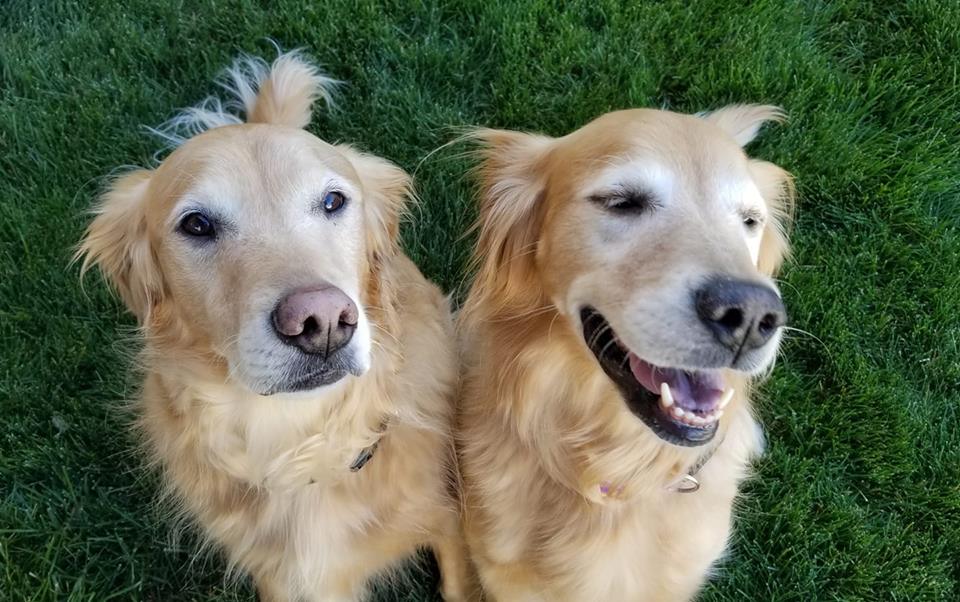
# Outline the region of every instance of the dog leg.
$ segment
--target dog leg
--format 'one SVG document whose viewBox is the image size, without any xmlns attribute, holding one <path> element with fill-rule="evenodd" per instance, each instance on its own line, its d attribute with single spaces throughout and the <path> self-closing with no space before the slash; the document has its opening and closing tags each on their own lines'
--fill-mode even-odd
<svg viewBox="0 0 960 602">
<path fill-rule="evenodd" d="M 478 580 L 468 555 L 466 546 L 459 529 L 458 521 L 454 520 L 451 528 L 447 530 L 436 539 L 432 547 L 439 566 L 441 577 L 441 592 L 445 602 L 478 602 L 482 599 Z"/>
<path fill-rule="evenodd" d="M 259 602 L 290 602 L 291 599 L 285 587 L 280 586 L 274 579 L 255 578 L 255 583 Z"/>
<path fill-rule="evenodd" d="M 543 591 L 543 584 L 539 582 L 527 571 L 517 565 L 506 565 L 484 562 L 482 567 L 477 565 L 482 584 L 483 602 L 557 602 Z"/>
<path fill-rule="evenodd" d="M 351 587 L 348 583 L 340 587 L 334 587 L 329 584 L 314 591 L 303 599 L 312 602 L 361 602 L 369 598 L 369 592 L 364 588 Z"/>
</svg>

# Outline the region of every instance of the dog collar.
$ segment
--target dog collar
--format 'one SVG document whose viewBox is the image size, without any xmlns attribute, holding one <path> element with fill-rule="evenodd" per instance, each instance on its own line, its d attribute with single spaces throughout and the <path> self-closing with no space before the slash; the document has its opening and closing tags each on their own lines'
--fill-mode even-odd
<svg viewBox="0 0 960 602">
<path fill-rule="evenodd" d="M 349 467 L 351 472 L 358 472 L 371 460 L 380 442 L 380 437 L 374 443 L 367 447 L 362 449 L 358 455 L 354 460 Z"/>
<path fill-rule="evenodd" d="M 357 456 L 349 466 L 350 472 L 358 472 L 372 459 L 379 445 L 390 422 L 386 417 L 381 423 L 378 431 L 380 435 L 372 444 L 362 449 Z"/>
<path fill-rule="evenodd" d="M 674 491 L 680 493 L 694 493 L 700 489 L 700 483 L 696 476 L 714 455 L 724 440 L 722 439 L 715 445 L 692 466 L 689 471 L 668 487 L 668 490 Z"/>
<path fill-rule="evenodd" d="M 699 481 L 696 476 L 714 455 L 724 440 L 722 439 L 702 456 L 697 461 L 687 472 L 674 482 L 667 486 L 666 490 L 680 493 L 693 493 L 699 490 L 701 486 Z M 610 482 L 604 481 L 599 484 L 599 488 L 601 496 L 606 498 L 619 496 L 623 491 L 624 485 L 614 488 Z"/>
</svg>

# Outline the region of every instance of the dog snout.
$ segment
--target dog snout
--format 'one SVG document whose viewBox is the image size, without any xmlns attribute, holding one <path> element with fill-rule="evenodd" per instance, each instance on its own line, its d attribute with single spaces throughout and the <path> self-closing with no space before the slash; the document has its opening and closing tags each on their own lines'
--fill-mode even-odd
<svg viewBox="0 0 960 602">
<path fill-rule="evenodd" d="M 763 347 L 786 321 L 786 311 L 781 299 L 774 289 L 761 283 L 721 277 L 714 277 L 695 292 L 696 311 L 700 319 L 712 332 L 716 340 L 739 356 L 743 352 Z"/>
<path fill-rule="evenodd" d="M 272 314 L 273 327 L 281 340 L 297 347 L 305 353 L 320 355 L 325 359 L 349 343 L 356 329 L 358 317 L 358 310 L 355 303 L 340 289 L 331 285 L 322 285 L 316 287 L 301 289 L 291 292 L 278 303 Z"/>
</svg>

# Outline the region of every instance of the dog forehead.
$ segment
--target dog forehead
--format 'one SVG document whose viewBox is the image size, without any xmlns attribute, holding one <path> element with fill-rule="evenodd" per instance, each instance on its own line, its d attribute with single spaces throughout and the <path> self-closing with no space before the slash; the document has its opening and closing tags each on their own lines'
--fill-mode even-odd
<svg viewBox="0 0 960 602">
<path fill-rule="evenodd" d="M 601 196 L 615 190 L 637 190 L 651 195 L 660 205 L 688 201 L 700 206 L 716 205 L 725 209 L 752 208 L 762 208 L 764 202 L 746 167 L 711 163 L 692 165 L 670 160 L 659 155 L 640 153 L 605 162 L 601 167 L 582 178 L 579 197 Z"/>
<path fill-rule="evenodd" d="M 612 112 L 602 116 L 561 140 L 558 150 L 551 163 L 551 181 L 579 189 L 618 184 L 644 184 L 667 195 L 687 190 L 700 196 L 738 197 L 752 182 L 749 173 L 747 159 L 739 145 L 715 126 L 695 116 L 650 109 L 636 109 Z"/>
<path fill-rule="evenodd" d="M 300 129 L 264 124 L 247 124 L 210 131 L 188 142 L 183 149 L 192 151 L 191 160 L 197 163 L 203 177 L 243 182 L 254 181 L 261 183 L 266 188 L 280 188 L 286 183 L 318 173 L 328 172 L 356 183 L 357 174 L 352 165 L 335 147 Z"/>
<path fill-rule="evenodd" d="M 665 154 L 695 155 L 698 150 L 715 150 L 732 154 L 743 154 L 735 140 L 715 125 L 697 116 L 656 109 L 628 109 L 610 112 L 600 116 L 566 137 L 574 147 L 585 146 L 589 148 L 598 143 L 604 145 L 613 153 L 643 150 Z"/>
<path fill-rule="evenodd" d="M 158 168 L 154 180 L 152 211 L 163 214 L 187 199 L 225 204 L 254 201 L 267 204 L 280 202 L 307 189 L 334 179 L 346 188 L 360 189 L 359 178 L 352 164 L 337 148 L 302 130 L 268 125 L 251 124 L 218 128 L 196 136 L 174 151 Z"/>
</svg>

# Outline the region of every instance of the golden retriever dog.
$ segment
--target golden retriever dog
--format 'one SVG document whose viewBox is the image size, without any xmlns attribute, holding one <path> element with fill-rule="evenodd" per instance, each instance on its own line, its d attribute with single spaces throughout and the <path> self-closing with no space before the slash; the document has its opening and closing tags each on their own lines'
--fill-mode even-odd
<svg viewBox="0 0 960 602">
<path fill-rule="evenodd" d="M 693 598 L 726 546 L 737 488 L 764 442 L 749 401 L 751 379 L 772 367 L 786 314 L 772 276 L 787 252 L 784 226 L 793 200 L 789 174 L 770 163 L 749 159 L 742 150 L 764 122 L 781 116 L 773 106 L 733 106 L 696 117 L 653 109 L 611 112 L 561 139 L 508 131 L 480 130 L 473 135 L 482 144 L 482 192 L 477 249 L 478 272 L 459 321 L 463 367 L 459 438 L 467 542 L 489 599 L 505 602 L 681 601 Z"/>
<path fill-rule="evenodd" d="M 226 552 L 231 567 L 251 575 L 262 600 L 352 601 L 365 597 L 369 582 L 424 546 L 437 551 L 446 600 L 461 600 L 466 559 L 460 536 L 452 432 L 458 357 L 448 302 L 401 251 L 398 242 L 399 219 L 411 194 L 411 178 L 394 164 L 343 144 L 329 144 L 306 132 L 315 100 L 328 96 L 331 82 L 298 53 L 287 53 L 270 65 L 260 59 L 242 58 L 228 71 L 224 84 L 236 97 L 232 105 L 211 99 L 173 119 L 175 150 L 154 169 L 139 169 L 116 179 L 106 193 L 78 251 L 86 267 L 98 266 L 138 320 L 144 338 L 142 391 L 136 404 L 139 430 L 179 509 Z M 245 122 L 229 110 L 234 105 L 245 114 Z"/>
</svg>

